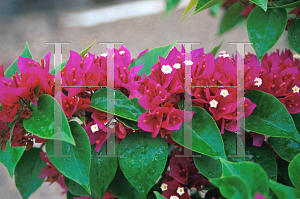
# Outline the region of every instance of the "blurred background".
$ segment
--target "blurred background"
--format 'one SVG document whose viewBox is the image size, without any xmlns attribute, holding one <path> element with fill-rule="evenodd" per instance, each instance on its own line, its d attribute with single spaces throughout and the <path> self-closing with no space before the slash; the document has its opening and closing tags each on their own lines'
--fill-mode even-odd
<svg viewBox="0 0 300 199">
<path fill-rule="evenodd" d="M 179 20 L 185 8 L 188 4 L 189 0 L 182 0 L 178 7 L 167 18 L 163 15 L 165 8 L 165 0 L 63 0 L 0 0 L 0 64 L 3 64 L 5 69 L 19 56 L 27 42 L 35 60 L 40 61 L 50 50 L 53 56 L 54 51 L 54 45 L 46 45 L 45 42 L 71 42 L 71 45 L 63 45 L 62 50 L 62 58 L 64 62 L 69 56 L 69 50 L 80 52 L 92 43 L 95 39 L 99 42 L 123 42 L 123 45 L 130 50 L 133 59 L 143 50 L 168 45 L 177 40 L 180 42 L 202 42 L 198 45 L 193 45 L 193 49 L 204 47 L 204 51 L 207 53 L 220 43 L 224 38 L 225 40 L 220 50 L 226 50 L 230 55 L 236 51 L 235 45 L 229 45 L 228 42 L 249 42 L 246 27 L 244 23 L 221 36 L 216 35 L 219 31 L 219 25 L 224 11 L 221 11 L 217 17 L 213 17 L 208 10 L 203 11 L 189 18 L 183 18 L 180 22 Z M 10 179 L 8 172 L 4 166 L 0 163 L 0 199 L 4 198 L 11 199 L 22 199 L 14 183 L 14 179 Z M 48 182 L 45 182 L 29 199 L 55 199 L 66 198 L 66 196 L 59 194 L 63 191 L 57 183 L 53 183 L 50 187 Z M 271 50 L 288 48 L 287 35 L 286 30 L 280 39 L 277 43 Z M 106 48 L 96 43 L 89 51 L 98 55 Z M 254 52 L 253 48 L 246 44 L 245 51 Z M 53 64 L 53 57 L 51 57 L 51 64 Z"/>
</svg>

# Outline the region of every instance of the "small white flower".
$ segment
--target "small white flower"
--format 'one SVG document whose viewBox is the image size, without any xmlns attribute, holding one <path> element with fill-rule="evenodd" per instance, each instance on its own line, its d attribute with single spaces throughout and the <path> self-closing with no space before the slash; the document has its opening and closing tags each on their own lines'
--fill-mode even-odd
<svg viewBox="0 0 300 199">
<path fill-rule="evenodd" d="M 125 51 L 119 51 L 120 56 L 121 55 L 124 55 L 125 53 Z"/>
<path fill-rule="evenodd" d="M 228 90 L 224 89 L 222 89 L 220 95 L 222 95 L 224 97 L 228 96 L 229 94 Z"/>
<path fill-rule="evenodd" d="M 91 126 L 91 129 L 93 133 L 97 132 L 99 129 L 97 124 L 95 124 Z"/>
<path fill-rule="evenodd" d="M 295 85 L 292 89 L 293 91 L 293 93 L 299 93 L 300 88 Z"/>
<path fill-rule="evenodd" d="M 220 51 L 219 54 L 227 54 L 227 51 Z"/>
<path fill-rule="evenodd" d="M 182 66 L 178 63 L 175 63 L 173 66 L 173 68 L 178 69 L 182 68 L 180 67 Z"/>
<path fill-rule="evenodd" d="M 103 53 L 99 56 L 103 57 L 107 57 L 107 53 Z"/>
<path fill-rule="evenodd" d="M 296 59 L 300 59 L 300 55 L 299 54 L 295 54 L 292 56 Z"/>
<path fill-rule="evenodd" d="M 178 197 L 174 195 L 175 196 L 171 196 L 170 199 L 180 199 Z"/>
<path fill-rule="evenodd" d="M 254 85 L 259 87 L 260 86 L 262 85 L 262 79 L 257 77 L 253 80 L 256 82 Z"/>
<path fill-rule="evenodd" d="M 224 57 L 222 58 L 230 57 L 229 54 L 222 54 L 220 55 L 218 56 L 220 57 Z"/>
<path fill-rule="evenodd" d="M 177 192 L 180 196 L 184 194 L 185 192 L 184 193 L 184 188 L 182 187 L 178 187 Z"/>
<path fill-rule="evenodd" d="M 210 103 L 210 107 L 218 108 L 217 107 L 218 102 L 214 99 L 213 100 L 208 103 Z"/>
<path fill-rule="evenodd" d="M 163 65 L 161 69 L 164 74 L 170 74 L 172 72 L 172 68 L 168 65 Z"/>
<path fill-rule="evenodd" d="M 186 60 L 184 61 L 185 65 L 191 65 L 189 66 L 193 65 L 193 62 L 191 60 Z"/>
<path fill-rule="evenodd" d="M 160 188 L 162 189 L 162 191 L 168 190 L 167 189 L 167 184 L 163 183 Z"/>
</svg>

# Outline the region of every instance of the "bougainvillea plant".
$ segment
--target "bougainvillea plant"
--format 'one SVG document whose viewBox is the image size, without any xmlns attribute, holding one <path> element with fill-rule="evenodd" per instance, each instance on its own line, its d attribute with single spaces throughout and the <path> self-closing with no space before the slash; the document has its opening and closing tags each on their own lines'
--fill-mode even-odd
<svg viewBox="0 0 300 199">
<path fill-rule="evenodd" d="M 180 50 L 175 47 L 176 42 L 170 45 L 144 51 L 135 59 L 131 58 L 130 51 L 124 47 L 107 50 L 113 54 L 114 80 L 114 88 L 107 88 L 108 70 L 108 53 L 97 55 L 87 52 L 91 46 L 80 53 L 70 51 L 69 59 L 61 64 L 55 71 L 51 70 L 51 52 L 39 61 L 33 59 L 27 44 L 21 55 L 4 72 L 2 64 L 0 71 L 0 99 L 1 103 L 0 122 L 1 137 L 0 162 L 5 165 L 11 177 L 15 177 L 16 186 L 24 199 L 36 191 L 44 181 L 59 184 L 67 198 L 83 199 L 112 198 L 132 199 L 137 198 L 145 199 L 164 198 L 170 199 L 211 198 L 263 199 L 268 198 L 300 198 L 300 134 L 300 56 L 287 50 L 264 55 L 261 60 L 261 65 L 256 55 L 248 53 L 244 55 L 244 99 L 237 98 L 237 77 L 241 71 L 237 70 L 237 56 L 231 56 L 222 51 L 216 59 L 212 53 L 204 53 L 204 48 L 191 50 L 191 59 L 186 59 L 187 53 L 182 45 Z M 246 156 L 234 156 L 237 152 L 237 132 L 241 127 L 241 114 L 236 110 L 244 104 L 246 138 L 244 147 Z M 185 122 L 191 124 L 192 148 L 185 148 Z M 185 82 L 185 70 L 186 66 L 191 66 L 191 91 L 186 93 Z M 114 113 L 108 111 L 107 92 L 114 92 Z M 61 90 L 55 94 L 55 75 L 61 74 Z M 109 155 L 109 138 L 115 139 L 114 155 Z M 191 111 L 185 111 L 185 95 L 190 95 Z M 191 150 L 195 156 L 184 156 Z M 115 114 L 109 121 L 108 114 Z M 60 136 L 55 136 L 54 132 L 60 132 Z"/>
<path fill-rule="evenodd" d="M 190 0 L 190 1 L 183 14 L 181 20 L 194 6 L 195 8 L 189 17 L 206 9 L 210 8 L 212 14 L 216 16 L 221 7 L 226 10 L 224 13 L 220 24 L 219 33 L 223 34 L 242 22 L 246 19 L 248 35 L 250 41 L 256 53 L 258 59 L 261 60 L 265 53 L 273 47 L 281 36 L 284 31 L 288 31 L 288 40 L 291 48 L 300 54 L 300 0 L 224 0 Z M 179 4 L 180 0 L 167 0 L 165 13 L 168 14 Z"/>
</svg>

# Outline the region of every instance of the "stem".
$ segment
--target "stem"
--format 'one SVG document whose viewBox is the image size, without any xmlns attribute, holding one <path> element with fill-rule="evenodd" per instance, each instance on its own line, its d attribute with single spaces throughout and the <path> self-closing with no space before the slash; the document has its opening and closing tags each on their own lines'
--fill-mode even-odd
<svg viewBox="0 0 300 199">
<path fill-rule="evenodd" d="M 21 100 L 27 107 L 28 108 L 32 111 L 34 110 L 30 107 L 31 106 L 27 104 L 21 96 L 20 98 Z"/>
</svg>

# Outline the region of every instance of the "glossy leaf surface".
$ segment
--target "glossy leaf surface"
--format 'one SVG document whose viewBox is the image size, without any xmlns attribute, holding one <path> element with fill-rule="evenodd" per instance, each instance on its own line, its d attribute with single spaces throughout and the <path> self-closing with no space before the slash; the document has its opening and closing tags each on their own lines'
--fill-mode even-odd
<svg viewBox="0 0 300 199">
<path fill-rule="evenodd" d="M 278 198 L 283 199 L 300 198 L 300 191 L 292 187 L 287 186 L 279 183 L 272 180 L 270 180 L 269 183 L 272 190 Z"/>
<path fill-rule="evenodd" d="M 82 127 L 76 122 L 72 121 L 70 124 L 71 130 L 75 140 L 76 147 L 66 142 L 62 142 L 55 140 L 47 140 L 46 145 L 46 149 L 49 159 L 53 164 L 62 174 L 78 183 L 85 188 L 85 190 L 90 194 L 91 192 L 90 188 L 89 177 L 91 162 L 91 151 L 89 139 L 86 133 Z M 54 150 L 61 145 L 62 149 Z"/>
<path fill-rule="evenodd" d="M 70 143 L 75 144 L 74 140 L 72 136 L 68 121 L 59 104 L 51 95 L 44 94 L 39 97 L 38 106 L 38 110 L 33 112 L 29 119 L 24 119 L 24 128 L 29 132 L 41 138 L 50 139 L 56 139 L 65 141 Z M 55 124 L 54 121 L 55 114 L 61 114 L 62 122 L 62 128 Z M 55 107 L 57 109 L 54 111 Z"/>
<path fill-rule="evenodd" d="M 293 49 L 294 50 L 298 53 L 300 53 L 300 19 L 295 19 L 297 20 L 293 21 L 288 30 L 288 40 L 290 45 Z"/>
<path fill-rule="evenodd" d="M 222 178 L 227 176 L 231 176 L 235 175 L 240 177 L 246 182 L 250 189 L 250 195 L 253 197 L 257 191 L 264 195 L 268 195 L 268 179 L 266 174 L 264 170 L 257 164 L 249 162 L 243 162 L 235 163 L 227 161 L 223 159 L 220 159 L 222 164 Z"/>
<path fill-rule="evenodd" d="M 143 66 L 139 71 L 137 74 L 143 76 L 144 72 L 147 76 L 151 73 L 152 66 L 157 63 L 158 59 L 159 61 L 159 56 L 166 58 L 166 57 L 171 49 L 177 42 L 177 41 L 169 45 L 152 49 L 148 51 L 144 54 L 139 57 L 130 64 L 129 69 L 130 69 L 135 66 L 139 66 L 143 64 Z"/>
<path fill-rule="evenodd" d="M 251 90 L 244 95 L 252 102 L 257 105 L 250 116 L 245 119 L 245 129 L 261 134 L 274 137 L 280 137 L 291 138 L 297 141 L 300 141 L 300 136 L 296 128 L 292 117 L 281 102 L 273 96 L 267 93 L 257 90 Z"/>
<path fill-rule="evenodd" d="M 226 158 L 224 148 L 224 146 L 220 132 L 213 118 L 203 109 L 201 107 L 193 106 L 191 110 L 195 112 L 192 119 L 192 126 L 187 126 L 192 133 L 191 138 L 192 136 L 192 149 L 188 146 L 184 146 L 184 122 L 181 126 L 180 129 L 171 133 L 171 136 L 174 141 L 180 144 L 189 149 L 202 154 L 210 156 L 216 159 L 220 157 Z"/>
<path fill-rule="evenodd" d="M 150 135 L 152 134 L 147 132 L 143 132 L 141 133 L 132 133 L 127 135 L 121 142 L 118 149 L 119 161 L 120 167 L 124 175 L 128 180 L 139 192 L 144 199 L 146 198 L 149 191 L 158 179 L 163 171 L 164 170 L 168 155 L 168 145 L 165 139 L 162 139 L 158 137 L 154 138 Z"/>
<path fill-rule="evenodd" d="M 25 199 L 29 198 L 31 194 L 35 192 L 42 184 L 44 182 L 44 178 L 39 178 L 40 174 L 40 172 L 43 168 L 47 166 L 47 163 L 43 161 L 40 157 L 40 152 L 42 152 L 42 150 L 37 148 L 32 148 L 29 150 L 24 152 L 24 153 L 17 165 L 15 171 L 15 183 L 23 199 Z"/>
<path fill-rule="evenodd" d="M 114 113 L 110 113 L 120 117 L 122 117 L 128 120 L 137 121 L 138 121 L 139 116 L 142 114 L 139 108 L 136 107 L 124 94 L 119 91 L 115 90 L 115 100 Z M 107 112 L 107 88 L 101 88 L 96 91 L 92 97 L 90 106 L 98 110 L 105 112 Z"/>
<path fill-rule="evenodd" d="M 295 187 L 296 188 L 299 190 L 300 190 L 300 171 L 299 173 L 300 165 L 300 152 L 290 163 L 288 169 L 289 176 L 291 181 Z"/>
<path fill-rule="evenodd" d="M 245 180 L 238 176 L 226 176 L 226 177 L 214 179 L 211 179 L 210 182 L 211 182 L 218 187 L 219 187 L 221 194 L 227 198 L 236 199 L 249 199 L 253 198 L 251 197 L 249 188 Z"/>
<path fill-rule="evenodd" d="M 285 9 L 270 9 L 265 12 L 261 7 L 255 7 L 247 18 L 247 26 L 248 36 L 251 43 L 256 53 L 258 59 L 261 60 L 261 59 L 267 51 L 273 47 L 280 37 L 285 29 L 287 22 L 287 13 Z"/>
<path fill-rule="evenodd" d="M 107 147 L 105 142 L 102 146 L 99 152 L 99 153 L 93 149 L 92 148 L 91 159 L 91 166 L 90 177 L 91 189 L 96 192 L 99 198 L 103 198 L 104 195 L 109 185 L 112 181 L 113 180 L 117 170 L 118 166 L 118 161 L 117 156 L 113 157 L 102 157 L 100 156 L 105 156 L 107 154 L 106 149 Z M 118 143 L 116 140 L 115 142 L 116 146 Z"/>
</svg>

